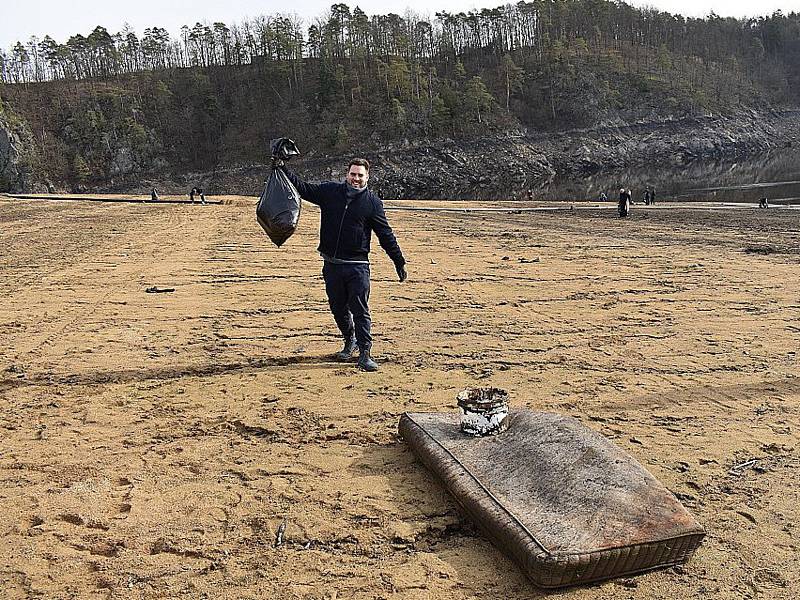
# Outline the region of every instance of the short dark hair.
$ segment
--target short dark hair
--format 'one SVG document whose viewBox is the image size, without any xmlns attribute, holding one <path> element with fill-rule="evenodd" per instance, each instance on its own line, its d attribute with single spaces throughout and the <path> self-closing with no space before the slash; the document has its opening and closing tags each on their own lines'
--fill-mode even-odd
<svg viewBox="0 0 800 600">
<path fill-rule="evenodd" d="M 354 165 L 359 166 L 363 166 L 368 173 L 370 169 L 370 164 L 368 160 L 364 158 L 353 158 L 350 162 L 348 166 L 348 171 Z"/>
</svg>

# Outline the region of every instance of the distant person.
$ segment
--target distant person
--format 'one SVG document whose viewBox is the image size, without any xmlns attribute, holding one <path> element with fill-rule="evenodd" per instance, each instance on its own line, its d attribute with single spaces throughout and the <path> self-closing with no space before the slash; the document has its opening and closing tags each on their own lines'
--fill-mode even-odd
<svg viewBox="0 0 800 600">
<path fill-rule="evenodd" d="M 368 304 L 370 289 L 370 269 L 369 258 L 371 234 L 375 233 L 381 246 L 393 262 L 401 283 L 407 278 L 404 257 L 386 217 L 382 201 L 367 188 L 370 164 L 365 158 L 354 158 L 350 161 L 345 182 L 330 181 L 317 184 L 308 184 L 285 167 L 282 161 L 273 158 L 273 164 L 284 170 L 302 198 L 320 207 L 321 216 L 319 252 L 323 260 L 322 272 L 331 312 L 344 340 L 344 347 L 336 356 L 337 360 L 348 361 L 359 348 L 358 367 L 365 371 L 377 371 L 378 365 L 371 357 L 372 342 L 370 314 Z"/>
<path fill-rule="evenodd" d="M 631 191 L 624 188 L 620 188 L 618 203 L 618 212 L 620 217 L 627 217 L 630 209 L 631 199 Z"/>
<path fill-rule="evenodd" d="M 197 192 L 199 195 L 200 196 L 201 204 L 206 204 L 206 199 L 205 197 L 203 188 L 198 188 Z"/>
<path fill-rule="evenodd" d="M 645 189 L 643 194 L 644 204 L 646 205 L 650 205 L 651 201 L 650 189 L 646 188 Z"/>
<path fill-rule="evenodd" d="M 160 201 L 159 195 L 158 194 L 156 188 L 153 187 L 151 190 L 151 201 Z"/>
<path fill-rule="evenodd" d="M 770 208 L 769 207 L 768 201 L 767 197 L 762 197 L 759 202 L 759 208 L 764 209 Z"/>
<path fill-rule="evenodd" d="M 608 197 L 605 191 L 602 191 L 599 196 L 599 201 L 602 202 L 606 202 L 608 201 Z"/>
<path fill-rule="evenodd" d="M 650 203 L 651 205 L 655 204 L 656 194 L 655 189 L 652 185 L 650 188 Z"/>
<path fill-rule="evenodd" d="M 190 192 L 189 197 L 190 199 L 190 203 L 194 204 L 195 200 L 195 197 L 197 193 L 197 188 L 193 187 Z"/>
</svg>

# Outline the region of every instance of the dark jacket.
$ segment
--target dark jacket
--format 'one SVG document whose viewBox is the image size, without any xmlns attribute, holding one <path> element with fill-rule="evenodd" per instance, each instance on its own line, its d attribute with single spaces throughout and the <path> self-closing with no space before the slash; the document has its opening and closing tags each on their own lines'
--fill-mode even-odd
<svg viewBox="0 0 800 600">
<path fill-rule="evenodd" d="M 386 217 L 382 201 L 374 194 L 366 188 L 353 194 L 348 199 L 348 189 L 352 190 L 347 183 L 330 181 L 318 184 L 310 184 L 305 182 L 294 173 L 284 167 L 285 172 L 303 199 L 319 206 L 321 213 L 319 252 L 328 257 L 342 260 L 367 261 L 370 248 L 371 232 L 375 232 L 381 246 L 395 264 L 404 265 L 405 260 Z"/>
</svg>

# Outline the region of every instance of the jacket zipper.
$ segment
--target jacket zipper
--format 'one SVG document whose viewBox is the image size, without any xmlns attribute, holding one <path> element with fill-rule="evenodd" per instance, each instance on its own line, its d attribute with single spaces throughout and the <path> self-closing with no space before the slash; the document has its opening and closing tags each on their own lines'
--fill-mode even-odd
<svg viewBox="0 0 800 600">
<path fill-rule="evenodd" d="M 348 207 L 349 209 L 350 200 L 346 200 L 345 206 L 342 217 L 340 222 L 340 226 L 338 232 L 334 255 L 333 258 L 337 258 L 339 244 L 344 221 L 346 214 Z"/>
</svg>

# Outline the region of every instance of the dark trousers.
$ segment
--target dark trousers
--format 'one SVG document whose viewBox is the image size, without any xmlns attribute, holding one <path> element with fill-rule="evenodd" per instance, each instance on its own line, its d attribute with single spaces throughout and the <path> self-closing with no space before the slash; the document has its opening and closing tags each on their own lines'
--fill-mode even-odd
<svg viewBox="0 0 800 600">
<path fill-rule="evenodd" d="M 345 339 L 350 339 L 354 332 L 360 350 L 370 350 L 372 345 L 371 328 L 371 320 L 368 305 L 370 289 L 370 269 L 369 264 L 336 264 L 325 261 L 322 272 L 325 283 L 330 309 L 337 325 Z"/>
</svg>

